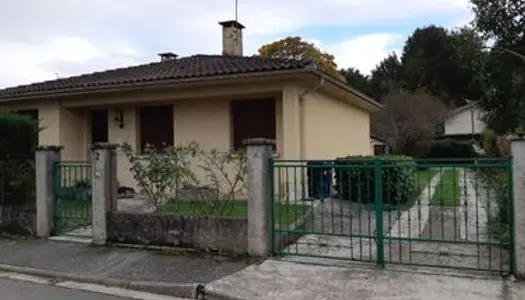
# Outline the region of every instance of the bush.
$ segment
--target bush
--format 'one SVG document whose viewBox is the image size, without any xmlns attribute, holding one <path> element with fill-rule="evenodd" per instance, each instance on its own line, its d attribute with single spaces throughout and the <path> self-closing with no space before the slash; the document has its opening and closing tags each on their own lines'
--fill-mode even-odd
<svg viewBox="0 0 525 300">
<path fill-rule="evenodd" d="M 1 205 L 11 205 L 34 206 L 35 202 L 34 152 L 38 139 L 38 121 L 30 117 L 4 111 L 0 110 L 0 183 L 2 187 L 2 201 Z"/>
<path fill-rule="evenodd" d="M 383 203 L 390 204 L 403 204 L 408 202 L 413 197 L 416 187 L 414 178 L 416 167 L 416 163 L 411 157 L 403 156 L 381 156 L 380 158 L 369 156 L 350 156 L 336 159 L 335 166 L 335 171 L 336 187 L 341 199 L 346 199 L 353 202 L 368 203 L 374 203 L 376 190 L 374 177 L 376 168 L 375 164 L 378 159 L 381 163 L 381 187 Z"/>
<path fill-rule="evenodd" d="M 460 141 L 448 139 L 440 140 L 433 141 L 430 145 L 428 150 L 424 156 L 424 158 L 451 158 L 456 159 L 471 158 L 475 158 L 479 156 L 477 152 L 474 149 L 474 141 Z"/>
</svg>

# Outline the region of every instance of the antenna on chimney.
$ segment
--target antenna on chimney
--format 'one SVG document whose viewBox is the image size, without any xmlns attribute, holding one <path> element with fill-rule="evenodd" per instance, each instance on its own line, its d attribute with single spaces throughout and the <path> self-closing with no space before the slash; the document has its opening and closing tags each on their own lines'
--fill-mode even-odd
<svg viewBox="0 0 525 300">
<path fill-rule="evenodd" d="M 238 0 L 234 0 L 235 4 L 234 10 L 235 16 L 235 21 L 238 21 Z"/>
</svg>

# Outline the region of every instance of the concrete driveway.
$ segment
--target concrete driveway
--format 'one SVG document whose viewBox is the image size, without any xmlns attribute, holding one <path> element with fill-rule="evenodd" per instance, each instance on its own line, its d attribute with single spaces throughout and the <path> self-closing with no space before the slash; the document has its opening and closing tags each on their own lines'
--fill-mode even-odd
<svg viewBox="0 0 525 300">
<path fill-rule="evenodd" d="M 259 265 L 254 265 L 206 285 L 206 299 L 244 299 L 257 300 L 284 299 L 291 300 L 350 299 L 415 300 L 419 299 L 423 300 L 459 299 L 466 300 L 512 300 L 525 299 L 525 282 L 511 282 L 498 277 L 477 274 L 455 273 L 431 269 L 393 269 L 381 270 L 354 263 L 349 263 L 331 266 L 306 264 L 279 260 L 269 260 Z"/>
</svg>

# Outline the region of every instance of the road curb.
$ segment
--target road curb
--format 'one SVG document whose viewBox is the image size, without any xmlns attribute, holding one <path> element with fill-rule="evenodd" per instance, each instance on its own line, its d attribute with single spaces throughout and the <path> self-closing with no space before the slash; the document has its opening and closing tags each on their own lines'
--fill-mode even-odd
<svg viewBox="0 0 525 300">
<path fill-rule="evenodd" d="M 197 299 L 197 290 L 202 290 L 202 284 L 185 284 L 161 282 L 143 281 L 133 281 L 99 277 L 62 272 L 38 269 L 34 268 L 4 264 L 0 264 L 0 271 L 25 274 L 53 279 L 60 281 L 74 281 L 82 283 L 96 284 L 106 286 L 122 288 L 132 290 L 152 293 L 184 298 Z"/>
<path fill-rule="evenodd" d="M 211 290 L 204 288 L 204 299 L 207 300 L 246 300 L 246 299 L 234 296 L 228 295 L 212 290 Z"/>
</svg>

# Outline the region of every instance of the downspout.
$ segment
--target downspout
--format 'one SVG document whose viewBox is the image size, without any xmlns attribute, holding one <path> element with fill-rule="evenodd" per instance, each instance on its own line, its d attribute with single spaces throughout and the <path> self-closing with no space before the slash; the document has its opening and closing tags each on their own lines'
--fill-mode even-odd
<svg viewBox="0 0 525 300">
<path fill-rule="evenodd" d="M 304 110 L 305 103 L 304 105 L 305 96 L 311 93 L 316 91 L 320 88 L 325 84 L 325 77 L 321 76 L 320 82 L 314 87 L 310 89 L 306 89 L 304 92 L 299 95 L 299 104 L 300 134 L 300 153 L 301 159 L 305 159 L 305 146 L 306 148 L 305 141 L 305 108 Z"/>
</svg>

